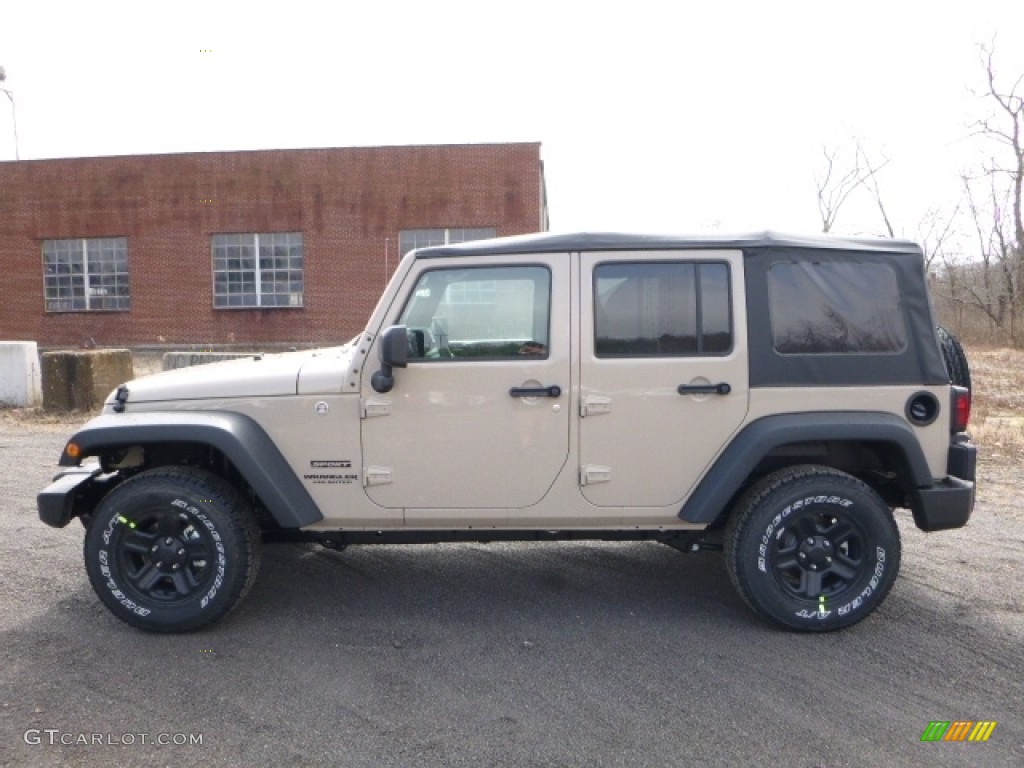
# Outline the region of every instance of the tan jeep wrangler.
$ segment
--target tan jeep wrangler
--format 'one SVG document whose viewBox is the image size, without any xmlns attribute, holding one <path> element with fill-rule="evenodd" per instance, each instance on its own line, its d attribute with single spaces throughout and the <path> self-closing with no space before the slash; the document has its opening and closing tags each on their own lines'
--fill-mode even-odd
<svg viewBox="0 0 1024 768">
<path fill-rule="evenodd" d="M 101 413 L 70 439 L 59 462 L 67 468 L 37 499 L 41 520 L 59 528 L 78 516 L 85 524 L 85 570 L 100 598 L 120 619 L 143 629 L 165 632 L 194 630 L 224 616 L 243 597 L 256 576 L 261 540 L 309 540 L 336 547 L 357 543 L 574 539 L 655 540 L 685 551 L 722 550 L 738 592 L 757 614 L 790 628 L 824 632 L 863 619 L 883 601 L 898 573 L 901 544 L 892 508 L 909 508 L 918 527 L 929 532 L 965 525 L 973 508 L 976 450 L 965 433 L 970 407 L 966 374 L 962 349 L 934 326 L 920 248 L 906 241 L 783 237 L 767 233 L 753 236 L 696 238 L 592 234 L 527 236 L 424 249 L 407 254 L 360 336 L 341 347 L 252 358 L 160 374 L 126 383 L 110 395 Z"/>
</svg>

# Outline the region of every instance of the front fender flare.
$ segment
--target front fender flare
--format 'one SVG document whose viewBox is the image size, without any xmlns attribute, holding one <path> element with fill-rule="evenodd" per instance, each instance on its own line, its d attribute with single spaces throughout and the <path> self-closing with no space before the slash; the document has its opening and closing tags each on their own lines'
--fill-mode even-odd
<svg viewBox="0 0 1024 768">
<path fill-rule="evenodd" d="M 69 456 L 66 446 L 59 462 L 61 466 L 78 466 L 83 458 L 99 455 L 106 449 L 139 445 L 186 443 L 212 446 L 224 454 L 259 497 L 277 523 L 284 528 L 299 528 L 321 521 L 323 515 L 302 483 L 273 441 L 256 421 L 244 414 L 218 411 L 189 412 L 176 411 L 127 414 L 104 414 L 90 421 L 69 440 L 80 448 L 77 457 Z"/>
</svg>

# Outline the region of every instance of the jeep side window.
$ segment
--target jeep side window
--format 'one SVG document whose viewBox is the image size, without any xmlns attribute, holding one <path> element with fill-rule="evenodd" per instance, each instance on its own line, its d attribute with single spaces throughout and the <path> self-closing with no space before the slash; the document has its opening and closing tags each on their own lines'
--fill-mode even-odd
<svg viewBox="0 0 1024 768">
<path fill-rule="evenodd" d="M 549 270 L 540 266 L 517 266 L 513 267 L 478 267 L 429 270 L 421 275 L 399 321 L 409 329 L 409 362 L 441 359 L 494 359 L 532 357 L 547 358 L 549 333 L 551 280 Z"/>
<path fill-rule="evenodd" d="M 728 266 L 720 263 L 632 263 L 599 265 L 595 270 L 594 286 L 595 328 L 595 353 L 597 357 L 642 357 L 720 355 L 727 354 L 732 348 L 732 333 Z"/>
<path fill-rule="evenodd" d="M 768 269 L 768 283 L 773 347 L 779 354 L 893 354 L 902 352 L 907 344 L 896 273 L 889 265 L 880 263 L 848 263 L 777 262 Z"/>
</svg>

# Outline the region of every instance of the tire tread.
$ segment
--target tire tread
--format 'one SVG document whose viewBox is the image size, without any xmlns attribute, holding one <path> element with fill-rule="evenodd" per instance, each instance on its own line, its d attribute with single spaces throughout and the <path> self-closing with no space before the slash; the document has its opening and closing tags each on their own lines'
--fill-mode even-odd
<svg viewBox="0 0 1024 768">
<path fill-rule="evenodd" d="M 201 498 L 208 498 L 227 518 L 229 527 L 245 549 L 246 571 L 238 586 L 234 587 L 235 595 L 229 595 L 220 607 L 207 613 L 199 614 L 193 618 L 162 625 L 122 610 L 112 605 L 104 590 L 96 589 L 98 595 L 118 618 L 137 628 L 156 633 L 176 633 L 194 631 L 231 613 L 250 591 L 258 574 L 261 557 L 259 525 L 248 504 L 236 488 L 223 478 L 207 470 L 185 466 L 167 466 L 147 470 L 127 480 L 116 487 L 102 500 L 101 505 L 116 503 L 123 496 L 146 484 L 151 486 L 162 482 L 172 486 L 176 492 L 194 494 Z M 92 530 L 98 524 L 94 516 L 82 545 L 88 568 L 92 538 L 98 534 Z"/>
<path fill-rule="evenodd" d="M 741 567 L 739 549 L 754 521 L 756 510 L 765 499 L 796 483 L 808 483 L 827 479 L 829 483 L 845 485 L 853 489 L 875 495 L 874 490 L 864 482 L 842 471 L 824 465 L 795 465 L 768 475 L 755 482 L 738 500 L 725 528 L 724 539 L 724 553 L 727 572 L 736 590 L 747 605 L 756 615 L 768 621 L 801 631 L 824 632 L 842 628 L 856 622 L 834 625 L 808 624 L 782 618 L 767 610 L 756 600 L 748 578 Z M 891 510 L 883 503 L 887 513 L 887 520 L 896 534 L 894 560 L 897 571 L 901 553 L 898 532 Z M 886 580 L 882 589 L 874 594 L 876 606 L 885 599 L 895 580 L 895 576 Z"/>
</svg>

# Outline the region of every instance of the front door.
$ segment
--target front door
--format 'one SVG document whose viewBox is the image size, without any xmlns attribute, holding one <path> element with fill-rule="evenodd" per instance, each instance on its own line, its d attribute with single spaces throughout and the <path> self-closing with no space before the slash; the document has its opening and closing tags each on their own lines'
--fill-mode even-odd
<svg viewBox="0 0 1024 768">
<path fill-rule="evenodd" d="M 408 367 L 394 370 L 395 388 L 383 395 L 370 387 L 371 363 L 362 377 L 364 484 L 369 499 L 387 508 L 493 510 L 528 507 L 542 500 L 568 461 L 570 422 L 570 291 L 568 254 L 506 258 L 483 266 L 467 265 L 462 258 L 417 261 L 407 278 L 404 304 L 393 308 L 384 325 L 406 325 L 410 339 Z M 427 520 L 430 514 L 409 512 L 406 517 Z"/>
<path fill-rule="evenodd" d="M 581 305 L 580 480 L 584 497 L 597 506 L 662 507 L 681 503 L 745 417 L 749 398 L 742 254 L 732 251 L 680 251 L 669 253 L 646 252 L 639 254 L 589 253 L 581 257 Z"/>
</svg>

